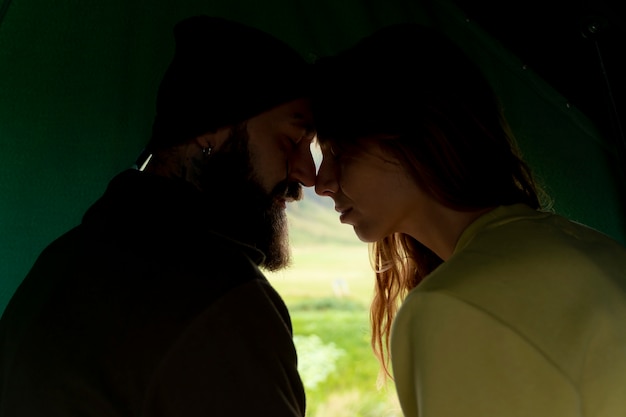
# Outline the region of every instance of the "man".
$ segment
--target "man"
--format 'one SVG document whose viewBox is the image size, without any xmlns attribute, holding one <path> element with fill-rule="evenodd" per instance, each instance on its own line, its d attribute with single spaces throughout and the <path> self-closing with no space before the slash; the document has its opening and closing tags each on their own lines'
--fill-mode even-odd
<svg viewBox="0 0 626 417">
<path fill-rule="evenodd" d="M 45 248 L 9 304 L 0 323 L 0 417 L 141 416 L 305 416 L 304 390 L 298 372 L 290 319 L 286 307 L 259 269 L 277 270 L 289 263 L 284 204 L 301 198 L 301 187 L 314 185 L 315 168 L 309 145 L 313 139 L 312 118 L 306 93 L 308 65 L 292 48 L 262 31 L 222 19 L 196 15 L 175 26 L 176 53 L 159 87 L 152 138 L 136 168 L 121 173 L 112 180 L 103 196 L 85 213 L 82 223 Z"/>
</svg>

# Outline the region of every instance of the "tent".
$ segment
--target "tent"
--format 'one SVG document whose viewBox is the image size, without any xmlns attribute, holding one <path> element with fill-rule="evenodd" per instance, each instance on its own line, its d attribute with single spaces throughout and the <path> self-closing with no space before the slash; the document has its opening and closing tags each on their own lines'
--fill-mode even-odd
<svg viewBox="0 0 626 417">
<path fill-rule="evenodd" d="M 53 2 L 38 0 L 0 0 L 0 313 L 41 250 L 57 236 L 79 222 L 84 210 L 99 196 L 112 176 L 131 165 L 149 136 L 158 82 L 173 52 L 172 27 L 176 21 L 193 14 L 210 14 L 238 20 L 271 32 L 294 46 L 308 59 L 335 52 L 377 28 L 392 23 L 411 20 L 436 25 L 451 35 L 482 65 L 505 105 L 506 111 L 524 154 L 554 198 L 556 211 L 626 242 L 624 147 L 621 118 L 624 107 L 623 84 L 608 84 L 606 79 L 623 77 L 618 58 L 607 61 L 598 57 L 616 56 L 623 45 L 623 24 L 616 9 L 602 3 L 603 8 L 588 10 L 560 0 L 547 12 L 551 0 L 497 5 L 491 2 L 452 0 L 228 0 L 60 0 Z M 571 22 L 576 22 L 575 31 L 569 31 Z M 580 47 L 581 38 L 589 42 Z"/>
</svg>

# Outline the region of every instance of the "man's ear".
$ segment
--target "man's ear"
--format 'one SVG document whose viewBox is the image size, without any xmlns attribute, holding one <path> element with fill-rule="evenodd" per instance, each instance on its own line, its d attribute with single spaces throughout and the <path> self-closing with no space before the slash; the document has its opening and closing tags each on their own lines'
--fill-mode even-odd
<svg viewBox="0 0 626 417">
<path fill-rule="evenodd" d="M 220 148 L 227 139 L 231 136 L 232 128 L 231 126 L 224 126 L 226 127 L 221 127 L 213 131 L 205 133 L 195 138 L 196 143 L 200 148 L 204 149 L 209 147 L 214 151 Z"/>
</svg>

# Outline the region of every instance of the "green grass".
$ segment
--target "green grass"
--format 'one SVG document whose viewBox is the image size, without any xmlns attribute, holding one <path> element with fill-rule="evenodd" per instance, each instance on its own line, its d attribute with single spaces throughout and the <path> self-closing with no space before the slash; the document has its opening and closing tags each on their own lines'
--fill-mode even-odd
<svg viewBox="0 0 626 417">
<path fill-rule="evenodd" d="M 350 244 L 337 243 L 344 240 L 329 239 L 328 244 L 305 242 L 293 243 L 293 265 L 284 271 L 267 274 L 269 279 L 288 305 L 291 314 L 301 370 L 307 393 L 307 417 L 401 417 L 393 383 L 389 382 L 379 391 L 376 386 L 379 366 L 370 346 L 369 311 L 374 279 L 369 262 L 367 245 L 353 238 Z M 337 223 L 336 227 L 346 227 Z"/>
<path fill-rule="evenodd" d="M 280 290 L 281 294 L 292 302 L 296 302 L 302 299 L 335 297 L 341 295 L 351 297 L 366 304 L 370 303 L 373 287 L 373 273 L 370 266 L 367 246 L 363 243 L 348 245 L 333 244 L 308 246 L 295 246 L 292 250 L 292 265 L 286 269 L 271 274 L 272 283 Z"/>
<path fill-rule="evenodd" d="M 309 372 L 301 372 L 306 385 L 308 409 L 307 416 L 314 417 L 366 417 L 401 416 L 396 402 L 393 384 L 389 384 L 382 390 L 377 390 L 376 383 L 378 364 L 370 350 L 367 309 L 341 311 L 336 309 L 324 310 L 298 310 L 297 303 L 293 308 L 292 318 L 296 337 L 314 335 L 320 339 L 324 346 L 332 346 L 331 353 L 339 351 L 340 355 L 333 354 L 331 358 L 334 362 L 331 370 L 321 382 L 312 387 L 307 385 L 307 377 L 316 379 L 316 373 L 310 374 L 310 370 L 328 369 L 327 357 L 304 350 L 296 342 L 302 367 Z M 316 345 L 317 351 L 323 350 Z"/>
</svg>

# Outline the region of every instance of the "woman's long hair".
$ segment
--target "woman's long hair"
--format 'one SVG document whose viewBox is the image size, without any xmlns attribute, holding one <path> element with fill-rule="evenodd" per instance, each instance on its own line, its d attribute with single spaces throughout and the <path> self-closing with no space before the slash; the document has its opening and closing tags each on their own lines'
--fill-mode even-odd
<svg viewBox="0 0 626 417">
<path fill-rule="evenodd" d="M 334 56 L 320 59 L 316 64 L 319 84 L 313 101 L 320 143 L 329 142 L 342 146 L 357 144 L 362 137 L 378 137 L 381 148 L 398 159 L 416 182 L 442 204 L 455 210 L 464 211 L 521 203 L 539 210 L 547 200 L 534 180 L 530 169 L 522 158 L 499 102 L 480 70 L 462 51 L 446 37 L 432 29 L 414 24 L 401 24 L 385 28 L 358 43 L 354 47 Z M 389 369 L 389 344 L 393 319 L 403 299 L 425 277 L 438 267 L 443 261 L 429 249 L 407 234 L 395 233 L 370 245 L 370 257 L 376 276 L 375 292 L 370 311 L 373 350 L 381 362 L 381 376 L 391 376 Z"/>
<path fill-rule="evenodd" d="M 413 134 L 380 140 L 381 147 L 400 160 L 416 181 L 443 205 L 461 211 L 522 203 L 536 209 L 547 208 L 549 201 L 533 178 L 529 167 L 522 159 L 504 120 L 500 120 L 502 124 L 491 124 L 473 117 L 472 108 L 466 107 L 466 114 L 443 121 L 432 118 Z M 409 235 L 402 233 L 395 233 L 370 245 L 370 257 L 376 276 L 376 285 L 370 311 L 372 330 L 372 348 L 381 362 L 383 374 L 389 377 L 389 345 L 393 318 L 406 295 L 443 262 L 435 253 Z"/>
</svg>

